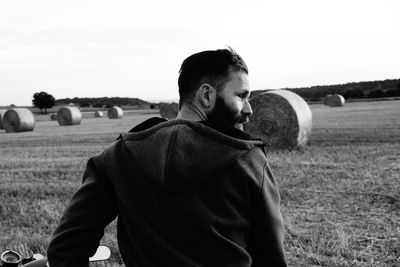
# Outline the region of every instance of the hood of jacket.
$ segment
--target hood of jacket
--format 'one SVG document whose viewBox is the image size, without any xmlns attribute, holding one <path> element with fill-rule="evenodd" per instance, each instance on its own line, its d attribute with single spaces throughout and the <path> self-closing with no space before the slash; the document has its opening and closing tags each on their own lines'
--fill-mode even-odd
<svg viewBox="0 0 400 267">
<path fill-rule="evenodd" d="M 166 191 L 185 191 L 215 176 L 219 172 L 224 171 L 237 159 L 256 146 L 262 147 L 263 143 L 258 140 L 245 140 L 233 137 L 222 133 L 202 123 L 183 120 L 174 120 L 166 122 L 159 122 L 155 125 L 143 130 L 143 127 L 139 127 L 140 131 L 121 134 L 121 138 L 133 159 L 139 167 L 151 181 Z"/>
</svg>

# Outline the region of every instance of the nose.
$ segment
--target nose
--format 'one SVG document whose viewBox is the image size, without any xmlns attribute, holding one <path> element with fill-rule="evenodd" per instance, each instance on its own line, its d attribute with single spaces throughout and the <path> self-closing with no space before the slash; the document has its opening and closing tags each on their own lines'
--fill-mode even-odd
<svg viewBox="0 0 400 267">
<path fill-rule="evenodd" d="M 246 116 L 246 117 L 250 117 L 253 113 L 251 106 L 247 98 L 244 102 L 244 105 L 242 110 L 242 114 Z"/>
</svg>

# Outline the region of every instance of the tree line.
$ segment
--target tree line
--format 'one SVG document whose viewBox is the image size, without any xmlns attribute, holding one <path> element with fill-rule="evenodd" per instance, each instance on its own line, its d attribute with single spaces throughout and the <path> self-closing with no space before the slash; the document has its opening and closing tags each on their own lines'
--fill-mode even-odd
<svg viewBox="0 0 400 267">
<path fill-rule="evenodd" d="M 127 106 L 150 107 L 151 103 L 137 98 L 119 97 L 111 97 L 89 98 L 90 97 L 83 98 L 73 97 L 75 98 L 71 98 L 57 99 L 56 101 L 56 105 L 67 105 L 72 103 L 81 107 L 87 107 L 108 108 L 114 106 Z"/>
<path fill-rule="evenodd" d="M 155 104 L 150 103 L 146 101 L 137 98 L 119 97 L 115 97 L 85 98 L 76 98 L 78 97 L 60 99 L 56 100 L 52 95 L 44 91 L 34 93 L 32 100 L 32 105 L 37 108 L 41 109 L 41 113 L 46 114 L 47 110 L 57 105 L 70 105 L 72 104 L 81 107 L 109 108 L 116 106 L 135 106 L 139 108 L 155 108 Z"/>
<path fill-rule="evenodd" d="M 324 97 L 329 94 L 340 94 L 346 99 L 380 98 L 389 97 L 400 97 L 400 79 L 386 79 L 388 80 L 371 81 L 355 82 L 335 85 L 315 86 L 303 88 L 295 88 L 287 89 L 300 95 L 304 98 L 309 101 L 319 101 Z"/>
<path fill-rule="evenodd" d="M 296 88 L 281 88 L 283 89 L 291 91 L 301 96 L 307 101 L 321 101 L 326 95 L 333 94 L 338 94 L 342 95 L 346 99 L 356 99 L 373 98 L 396 97 L 400 97 L 400 79 L 386 79 L 388 80 L 369 81 L 357 82 L 353 82 L 344 84 L 330 85 L 317 86 Z M 260 90 L 254 91 L 255 95 L 263 91 L 270 90 L 268 89 L 264 90 Z"/>
<path fill-rule="evenodd" d="M 346 99 L 380 98 L 389 97 L 400 97 L 400 79 L 385 79 L 387 80 L 355 82 L 343 84 L 318 86 L 295 88 L 280 88 L 291 91 L 301 96 L 307 101 L 321 101 L 327 94 L 340 94 Z M 33 94 L 32 103 L 34 107 L 41 109 L 42 113 L 47 113 L 47 109 L 48 109 L 56 105 L 66 105 L 73 104 L 82 107 L 109 108 L 113 106 L 136 106 L 139 108 L 157 108 L 157 104 L 148 102 L 137 98 L 120 97 L 78 98 L 79 97 L 70 98 L 56 99 L 51 95 L 43 91 Z M 252 97 L 264 91 L 271 90 L 269 89 L 262 90 L 257 90 L 252 92 Z"/>
</svg>

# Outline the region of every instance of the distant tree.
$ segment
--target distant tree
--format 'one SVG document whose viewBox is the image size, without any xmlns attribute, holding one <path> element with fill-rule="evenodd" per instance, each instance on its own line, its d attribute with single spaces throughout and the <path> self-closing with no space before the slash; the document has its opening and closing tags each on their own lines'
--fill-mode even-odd
<svg viewBox="0 0 400 267">
<path fill-rule="evenodd" d="M 351 98 L 352 99 L 358 99 L 363 98 L 365 97 L 364 92 L 360 89 L 350 89 L 352 90 L 348 90 L 344 95 L 345 98 L 347 99 Z"/>
<path fill-rule="evenodd" d="M 114 106 L 116 106 L 111 102 L 107 102 L 105 106 L 105 108 L 110 108 Z"/>
<path fill-rule="evenodd" d="M 36 93 L 33 96 L 33 101 L 32 99 L 33 106 L 34 106 L 40 109 L 42 114 L 47 114 L 47 109 L 52 107 L 55 106 L 55 98 L 51 95 L 43 91 L 42 92 Z"/>
<path fill-rule="evenodd" d="M 103 103 L 97 102 L 93 104 L 93 107 L 100 108 L 101 108 L 105 105 Z"/>
<path fill-rule="evenodd" d="M 80 107 L 90 107 L 91 103 L 89 102 L 81 102 L 80 105 Z"/>
<path fill-rule="evenodd" d="M 381 90 L 374 90 L 370 92 L 369 92 L 367 96 L 367 98 L 381 98 L 385 96 L 385 93 Z"/>
<path fill-rule="evenodd" d="M 389 90 L 386 92 L 386 96 L 391 97 L 396 97 L 400 96 L 400 88 L 396 89 L 393 89 Z"/>
</svg>

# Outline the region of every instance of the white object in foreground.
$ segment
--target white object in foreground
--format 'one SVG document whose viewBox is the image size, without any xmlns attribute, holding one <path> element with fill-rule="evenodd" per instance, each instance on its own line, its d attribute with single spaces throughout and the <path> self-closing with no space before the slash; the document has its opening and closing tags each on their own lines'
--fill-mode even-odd
<svg viewBox="0 0 400 267">
<path fill-rule="evenodd" d="M 93 262 L 94 261 L 100 261 L 108 259 L 111 255 L 111 253 L 110 249 L 106 246 L 99 246 L 97 249 L 96 253 L 91 257 L 90 256 L 89 261 Z"/>
<path fill-rule="evenodd" d="M 101 261 L 106 260 L 111 256 L 111 252 L 109 248 L 105 246 L 99 246 L 97 249 L 96 253 L 91 257 L 89 259 L 90 262 Z M 24 265 L 22 266 L 27 267 L 49 267 L 49 262 L 48 264 L 47 258 L 43 257 L 43 255 L 39 254 L 35 254 L 33 258 L 35 260 L 31 262 Z"/>
</svg>

